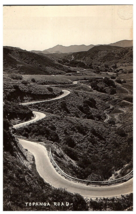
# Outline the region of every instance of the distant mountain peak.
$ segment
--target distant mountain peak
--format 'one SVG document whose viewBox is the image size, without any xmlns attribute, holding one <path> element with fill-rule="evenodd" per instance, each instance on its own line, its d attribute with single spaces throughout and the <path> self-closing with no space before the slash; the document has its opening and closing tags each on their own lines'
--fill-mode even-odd
<svg viewBox="0 0 136 214">
<path fill-rule="evenodd" d="M 51 48 L 43 50 L 44 51 L 34 51 L 32 52 L 38 53 L 38 52 L 42 54 L 46 54 L 59 53 L 73 53 L 78 52 L 87 51 L 94 47 L 102 45 L 103 45 L 105 44 L 92 45 L 94 44 L 87 45 L 83 44 L 79 45 L 74 45 L 66 46 L 59 44 L 57 44 L 57 45 Z M 120 40 L 122 41 L 118 41 L 114 43 L 106 44 L 108 46 L 112 46 L 125 47 L 129 47 L 133 46 L 133 40 Z"/>
<path fill-rule="evenodd" d="M 47 49 L 43 51 L 42 52 L 46 54 L 47 52 L 50 53 L 70 53 L 74 52 L 87 51 L 95 45 L 89 45 L 87 46 L 83 44 L 81 45 L 76 45 L 64 46 L 59 44 L 51 48 Z"/>
</svg>

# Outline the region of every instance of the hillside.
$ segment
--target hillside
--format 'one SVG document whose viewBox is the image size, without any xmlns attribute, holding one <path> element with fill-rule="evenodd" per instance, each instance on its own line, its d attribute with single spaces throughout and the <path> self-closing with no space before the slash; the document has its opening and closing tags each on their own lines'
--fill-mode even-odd
<svg viewBox="0 0 136 214">
<path fill-rule="evenodd" d="M 83 45 L 71 45 L 69 46 L 57 45 L 51 48 L 43 50 L 44 51 L 36 50 L 32 50 L 32 52 L 39 54 L 53 54 L 58 53 L 56 54 L 65 53 L 72 53 L 84 51 L 87 51 L 92 48 L 96 46 L 100 46 L 98 45 L 92 45 L 94 44 L 87 45 L 81 44 Z M 106 44 L 111 46 L 126 47 L 132 47 L 133 45 L 133 40 L 122 40 L 114 43 L 108 44 Z"/>
<path fill-rule="evenodd" d="M 123 40 L 113 43 L 111 43 L 110 46 L 114 46 L 125 47 L 132 47 L 133 45 L 133 40 Z"/>
<path fill-rule="evenodd" d="M 133 200 L 132 194 L 128 194 L 126 188 L 122 188 L 125 193 L 119 190 L 121 195 L 118 199 L 118 192 L 114 193 L 112 198 L 109 198 L 109 194 L 114 187 L 109 185 L 103 197 L 94 199 L 99 191 L 94 187 L 94 198 L 91 188 L 87 200 L 82 193 L 84 187 L 78 195 L 76 191 L 71 191 L 69 187 L 74 185 L 80 189 L 83 181 L 76 184 L 67 178 L 63 178 L 63 181 L 58 179 L 60 168 L 55 174 L 58 178 L 53 176 L 53 164 L 52 159 L 68 175 L 78 179 L 87 180 L 85 188 L 88 190 L 91 186 L 91 181 L 110 182 L 129 174 L 133 168 L 133 58 L 133 51 L 132 47 L 122 47 L 106 45 L 99 45 L 85 51 L 74 53 L 59 53 L 43 55 L 12 47 L 4 47 L 3 99 L 4 135 L 3 149 L 4 173 L 4 192 L 3 207 L 4 211 L 42 211 L 50 210 L 55 211 L 98 210 L 132 210 Z M 20 143 L 20 139 L 30 141 L 34 146 L 34 142 L 45 147 L 48 155 L 52 154 L 51 169 L 47 163 L 47 159 L 41 159 L 40 168 L 43 162 L 45 168 L 43 170 L 47 177 L 43 177 L 38 170 L 37 165 L 37 160 L 31 150 Z M 29 202 L 49 202 L 51 206 L 25 206 Z M 16 129 L 12 126 L 18 124 L 31 120 L 35 120 L 31 123 Z M 71 206 L 54 206 L 54 202 L 69 202 Z M 47 115 L 40 120 L 35 121 L 36 112 Z M 62 96 L 65 89 L 68 93 L 67 96 Z M 65 183 L 69 184 L 68 189 Z M 25 105 L 19 105 L 23 102 Z M 51 182 L 52 177 L 54 183 Z"/>
<path fill-rule="evenodd" d="M 73 45 L 69 46 L 57 45 L 51 48 L 47 49 L 41 52 L 45 53 L 43 54 L 50 53 L 69 53 L 82 51 L 86 51 L 93 47 L 95 45 L 90 44 L 92 45 L 85 46 L 87 45 Z"/>
<path fill-rule="evenodd" d="M 4 184 L 4 189 L 3 193 L 4 197 L 3 210 L 6 211 L 35 211 L 39 210 L 42 211 L 49 210 L 47 211 L 54 210 L 87 210 L 86 202 L 80 195 L 74 194 L 69 193 L 64 190 L 59 189 L 55 189 L 45 182 L 43 180 L 39 175 L 36 170 L 35 166 L 35 162 L 33 156 L 19 144 L 17 140 L 12 133 L 13 131 L 10 124 L 6 118 L 4 121 L 4 148 L 3 153 L 4 151 L 3 157 L 4 169 L 3 167 L 4 172 L 4 176 L 3 180 Z M 56 200 L 56 195 L 59 202 L 65 200 L 70 202 L 70 207 L 55 207 L 52 202 Z M 26 206 L 26 202 L 32 202 L 32 201 L 36 202 L 41 201 L 43 204 L 46 200 L 50 205 L 46 206 L 29 206 L 31 205 Z"/>
<path fill-rule="evenodd" d="M 64 57 L 63 62 L 67 61 L 66 62 L 66 64 L 70 65 L 77 64 L 77 62 L 84 64 L 84 66 L 92 68 L 92 67 L 95 68 L 100 65 L 102 66 L 106 64 L 108 66 L 119 62 L 120 64 L 127 63 L 132 63 L 133 52 L 133 48 L 131 47 L 124 48 L 120 47 L 105 45 L 99 45 L 101 46 L 96 46 L 87 51 L 79 52 L 71 54 L 68 55 Z M 81 68 L 83 66 L 82 64 Z"/>
<path fill-rule="evenodd" d="M 64 70 L 63 66 L 54 62 L 54 61 L 43 55 L 41 55 L 24 50 L 18 48 L 12 47 L 7 47 L 5 46 L 3 50 L 3 55 L 4 61 L 3 65 L 4 67 L 4 71 L 15 73 L 26 74 L 52 74 L 65 73 Z"/>
</svg>

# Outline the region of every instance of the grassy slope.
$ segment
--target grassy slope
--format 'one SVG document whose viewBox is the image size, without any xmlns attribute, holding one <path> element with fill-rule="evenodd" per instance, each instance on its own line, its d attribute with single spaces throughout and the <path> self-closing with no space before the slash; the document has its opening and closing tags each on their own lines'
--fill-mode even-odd
<svg viewBox="0 0 136 214">
<path fill-rule="evenodd" d="M 43 85 L 39 85 L 38 83 L 34 82 L 31 80 L 35 78 L 31 78 L 28 80 L 23 80 L 13 79 L 11 76 L 4 73 L 4 78 L 3 76 L 4 82 L 4 88 L 3 86 L 4 92 L 4 100 L 7 101 L 5 100 L 16 102 L 20 102 L 34 100 L 40 100 L 50 98 L 57 96 L 61 93 L 61 90 L 58 88 L 51 87 Z"/>
<path fill-rule="evenodd" d="M 16 72 L 22 74 L 46 74 L 61 73 L 65 73 L 62 65 L 60 65 L 56 63 L 52 60 L 45 56 L 44 56 L 31 52 L 16 48 L 10 47 L 4 47 L 3 55 L 4 59 L 4 70 L 6 70 L 8 72 Z"/>
</svg>

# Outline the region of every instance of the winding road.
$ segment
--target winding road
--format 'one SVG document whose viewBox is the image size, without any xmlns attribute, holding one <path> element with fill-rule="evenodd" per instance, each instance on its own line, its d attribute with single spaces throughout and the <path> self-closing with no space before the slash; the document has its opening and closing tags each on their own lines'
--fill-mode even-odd
<svg viewBox="0 0 136 214">
<path fill-rule="evenodd" d="M 85 184 L 79 183 L 73 182 L 75 181 L 70 181 L 64 178 L 64 177 L 57 173 L 50 161 L 48 155 L 46 148 L 43 145 L 33 142 L 22 139 L 18 139 L 20 144 L 26 149 L 34 155 L 36 167 L 39 174 L 44 180 L 46 182 L 56 188 L 63 188 L 70 192 L 74 193 L 78 193 L 82 195 L 84 197 L 90 198 L 103 197 L 108 197 L 119 196 L 124 194 L 128 194 L 133 192 L 133 178 L 125 182 L 108 186 L 88 186 Z M 47 116 L 43 113 L 34 111 L 33 113 L 35 116 L 33 119 L 13 126 L 13 128 L 17 129 L 18 128 L 23 127 L 30 124 L 42 119 L 46 117 Z M 23 103 L 23 105 L 27 105 L 56 100 L 60 99 L 70 94 L 70 91 L 64 90 L 63 89 L 63 94 L 55 98 L 48 100 L 41 101 L 37 101 L 25 103 Z"/>
<path fill-rule="evenodd" d="M 39 103 L 48 102 L 55 100 L 58 100 L 70 94 L 70 91 L 66 90 L 62 90 L 63 94 L 60 95 L 60 96 L 53 98 L 39 101 L 33 101 L 22 103 L 19 104 L 25 106 L 27 105 L 30 105 Z"/>
</svg>

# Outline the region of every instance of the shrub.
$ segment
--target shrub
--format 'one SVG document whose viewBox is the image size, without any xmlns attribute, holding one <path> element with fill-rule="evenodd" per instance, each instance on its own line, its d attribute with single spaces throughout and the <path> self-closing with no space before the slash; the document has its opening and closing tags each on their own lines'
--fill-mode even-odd
<svg viewBox="0 0 136 214">
<path fill-rule="evenodd" d="M 19 87 L 19 85 L 15 85 L 17 84 L 13 85 L 14 89 L 16 90 L 20 90 Z"/>
<path fill-rule="evenodd" d="M 112 87 L 110 89 L 110 94 L 112 95 L 116 93 L 116 89 Z"/>
<path fill-rule="evenodd" d="M 108 121 L 109 124 L 114 125 L 115 125 L 115 123 L 114 119 L 110 118 Z"/>
<path fill-rule="evenodd" d="M 75 142 L 70 136 L 68 136 L 65 138 L 65 141 L 66 145 L 67 145 L 72 148 L 75 147 L 76 143 Z"/>
<path fill-rule="evenodd" d="M 116 78 L 113 74 L 111 77 L 111 79 L 115 79 Z"/>
<path fill-rule="evenodd" d="M 53 92 L 53 89 L 51 87 L 47 87 L 48 91 Z"/>
<path fill-rule="evenodd" d="M 10 74 L 10 76 L 12 79 L 21 80 L 22 80 L 22 76 L 18 74 Z"/>
<path fill-rule="evenodd" d="M 118 128 L 116 131 L 117 134 L 122 137 L 126 137 L 127 135 L 123 129 L 122 128 Z"/>
<path fill-rule="evenodd" d="M 106 85 L 111 86 L 115 88 L 116 87 L 114 81 L 113 81 L 110 79 L 106 77 L 103 79 L 103 80 Z"/>
<path fill-rule="evenodd" d="M 31 82 L 35 82 L 37 81 L 33 78 L 32 77 Z"/>
<path fill-rule="evenodd" d="M 75 194 L 74 198 L 73 201 L 74 199 L 73 207 L 73 211 L 81 211 L 82 210 L 87 211 L 88 210 L 87 205 L 85 202 L 84 198 L 80 195 L 79 194 Z"/>
<path fill-rule="evenodd" d="M 92 133 L 92 134 L 99 138 L 99 139 L 104 140 L 103 136 L 97 131 L 96 131 L 93 127 L 91 131 Z"/>
<path fill-rule="evenodd" d="M 74 160 L 78 160 L 77 154 L 76 150 L 69 147 L 65 145 L 65 146 L 62 147 L 63 151 L 71 158 Z"/>
<path fill-rule="evenodd" d="M 69 111 L 67 107 L 66 101 L 61 101 L 61 108 L 68 113 L 69 113 Z"/>
<path fill-rule="evenodd" d="M 22 82 L 21 83 L 25 85 L 29 84 L 28 83 L 26 80 L 22 80 Z"/>
<path fill-rule="evenodd" d="M 122 83 L 121 79 L 116 79 L 116 82 L 121 84 Z"/>
<path fill-rule="evenodd" d="M 89 100 L 84 100 L 83 103 L 84 105 L 88 105 L 92 108 L 96 108 L 96 101 L 92 98 L 87 99 Z"/>
</svg>

